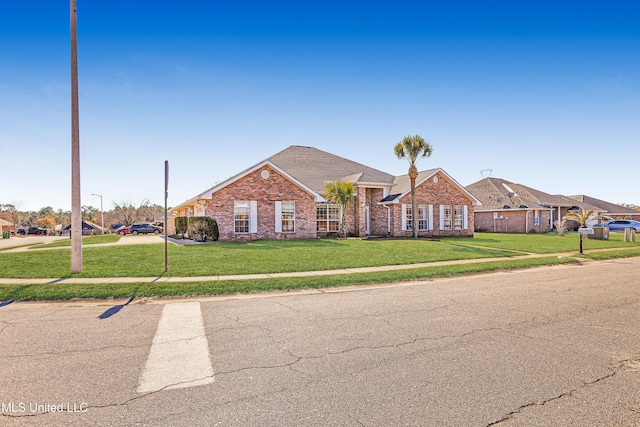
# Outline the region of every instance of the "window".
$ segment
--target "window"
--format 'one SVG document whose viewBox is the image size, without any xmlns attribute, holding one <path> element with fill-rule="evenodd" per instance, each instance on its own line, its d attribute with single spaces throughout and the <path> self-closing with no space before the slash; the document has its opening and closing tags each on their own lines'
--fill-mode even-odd
<svg viewBox="0 0 640 427">
<path fill-rule="evenodd" d="M 451 205 L 441 205 L 442 216 L 441 220 L 442 224 L 442 229 L 445 230 L 452 230 L 452 214 L 453 214 Z"/>
<path fill-rule="evenodd" d="M 454 229 L 456 230 L 460 230 L 464 229 L 464 207 L 461 205 L 455 205 L 454 208 Z"/>
<path fill-rule="evenodd" d="M 317 207 L 317 231 L 328 232 L 336 232 L 340 231 L 340 205 L 330 204 L 318 204 Z"/>
<path fill-rule="evenodd" d="M 533 226 L 539 226 L 541 225 L 542 215 L 541 211 L 537 210 L 534 210 L 533 213 Z"/>
<path fill-rule="evenodd" d="M 433 209 L 432 205 L 418 205 L 418 230 L 423 231 L 427 231 L 433 229 L 431 225 L 433 218 Z M 402 204 L 402 229 L 408 231 L 412 230 L 412 223 L 413 219 L 412 210 L 412 206 L 408 204 Z"/>
<path fill-rule="evenodd" d="M 428 206 L 424 205 L 419 205 L 418 208 L 418 229 L 421 230 L 429 230 L 429 211 Z"/>
<path fill-rule="evenodd" d="M 410 205 L 406 205 L 405 210 L 404 216 L 405 218 L 405 230 L 413 230 L 413 219 L 412 206 Z"/>
<path fill-rule="evenodd" d="M 275 232 L 291 233 L 295 232 L 295 202 L 282 202 L 279 201 L 275 202 L 276 218 L 276 222 L 275 226 L 276 228 Z"/>
<path fill-rule="evenodd" d="M 234 233 L 239 234 L 249 233 L 250 227 L 250 205 L 248 201 L 234 201 Z"/>
</svg>

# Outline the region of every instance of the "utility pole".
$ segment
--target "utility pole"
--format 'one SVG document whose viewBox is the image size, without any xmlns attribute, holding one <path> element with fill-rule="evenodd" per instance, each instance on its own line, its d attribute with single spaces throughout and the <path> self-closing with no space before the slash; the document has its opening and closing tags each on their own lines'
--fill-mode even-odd
<svg viewBox="0 0 640 427">
<path fill-rule="evenodd" d="M 80 158 L 79 135 L 78 80 L 77 48 L 76 11 L 76 0 L 70 0 L 71 69 L 71 85 L 72 159 L 72 198 L 71 221 L 71 273 L 80 273 L 82 270 L 82 224 L 81 209 L 80 186 Z"/>
</svg>

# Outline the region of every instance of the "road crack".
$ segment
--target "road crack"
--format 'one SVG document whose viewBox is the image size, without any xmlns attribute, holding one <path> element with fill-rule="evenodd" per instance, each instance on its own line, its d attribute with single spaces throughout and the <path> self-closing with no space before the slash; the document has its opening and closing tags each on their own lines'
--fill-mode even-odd
<svg viewBox="0 0 640 427">
<path fill-rule="evenodd" d="M 584 382 L 579 386 L 573 389 L 551 397 L 546 399 L 527 403 L 520 406 L 514 410 L 508 413 L 499 419 L 487 424 L 486 427 L 496 426 L 511 419 L 529 408 L 543 406 L 549 403 L 562 399 L 566 397 L 570 397 L 580 390 L 609 379 L 617 374 L 619 370 L 627 366 L 635 360 L 633 359 L 628 359 L 618 363 L 616 366 L 607 368 L 610 372 L 593 380 Z"/>
</svg>

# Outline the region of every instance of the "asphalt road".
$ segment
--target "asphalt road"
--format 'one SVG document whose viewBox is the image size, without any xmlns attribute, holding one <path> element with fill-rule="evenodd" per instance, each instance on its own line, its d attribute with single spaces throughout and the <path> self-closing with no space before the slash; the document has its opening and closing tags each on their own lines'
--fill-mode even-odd
<svg viewBox="0 0 640 427">
<path fill-rule="evenodd" d="M 63 425 L 130 426 L 491 426 L 640 426 L 640 258 L 375 287 L 192 300 L 158 300 L 87 303 L 11 303 L 0 307 L 0 426 L 56 426 Z"/>
</svg>

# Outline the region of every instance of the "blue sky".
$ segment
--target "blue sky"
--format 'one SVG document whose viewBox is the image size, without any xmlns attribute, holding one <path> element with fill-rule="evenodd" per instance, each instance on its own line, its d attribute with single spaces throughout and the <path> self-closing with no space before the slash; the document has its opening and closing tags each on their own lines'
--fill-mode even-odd
<svg viewBox="0 0 640 427">
<path fill-rule="evenodd" d="M 116 203 L 140 203 L 144 198 L 163 205 L 164 160 L 170 163 L 169 206 L 174 206 L 291 145 L 312 146 L 397 175 L 406 173 L 408 162 L 394 158 L 393 145 L 407 135 L 420 134 L 434 146 L 433 156 L 418 161 L 419 170 L 440 167 L 465 186 L 482 178 L 481 171 L 491 169 L 491 175 L 554 194 L 585 194 L 616 203 L 640 203 L 638 160 L 640 121 L 640 5 L 633 1 L 571 1 L 331 2 L 89 1 L 77 0 L 82 204 L 99 207 L 101 201 L 91 193 L 102 194 L 106 211 Z M 0 15 L 0 203 L 14 203 L 22 210 L 71 209 L 69 1 L 2 2 Z"/>
</svg>

